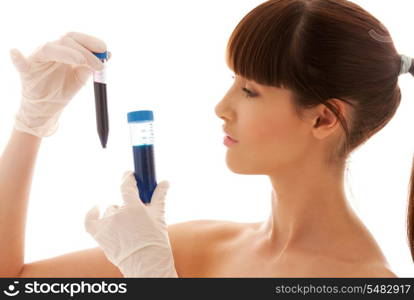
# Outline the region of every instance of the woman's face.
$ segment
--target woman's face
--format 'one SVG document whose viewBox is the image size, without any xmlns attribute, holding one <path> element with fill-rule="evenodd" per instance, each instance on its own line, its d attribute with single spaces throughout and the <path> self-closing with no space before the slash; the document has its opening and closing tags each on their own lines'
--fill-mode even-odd
<svg viewBox="0 0 414 300">
<path fill-rule="evenodd" d="M 311 125 L 298 118 L 293 105 L 292 94 L 290 90 L 261 85 L 253 81 L 249 81 L 239 76 L 235 76 L 233 84 L 224 97 L 215 107 L 216 114 L 225 121 L 224 127 L 230 136 L 239 142 L 227 148 L 226 162 L 230 170 L 236 173 L 247 174 L 271 174 L 280 167 L 293 167 L 306 157 L 306 151 L 312 142 Z"/>
</svg>

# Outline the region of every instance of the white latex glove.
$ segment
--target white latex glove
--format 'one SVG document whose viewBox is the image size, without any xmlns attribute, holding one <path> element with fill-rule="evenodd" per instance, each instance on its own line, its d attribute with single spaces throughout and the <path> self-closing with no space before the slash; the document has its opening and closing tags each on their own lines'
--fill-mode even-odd
<svg viewBox="0 0 414 300">
<path fill-rule="evenodd" d="M 88 212 L 85 218 L 85 229 L 97 242 L 103 250 L 108 260 L 118 267 L 125 277 L 178 277 L 175 269 L 173 257 L 166 224 L 164 218 L 165 196 L 169 187 L 169 181 L 159 182 L 148 205 L 141 201 L 133 172 L 128 170 L 122 179 L 121 190 L 123 201 L 123 206 L 112 205 L 107 208 L 102 218 L 99 217 L 99 207 L 95 206 Z"/>
<path fill-rule="evenodd" d="M 12 61 L 20 75 L 22 87 L 22 95 L 20 108 L 15 117 L 15 129 L 40 137 L 50 136 L 57 130 L 59 117 L 63 109 L 71 99 L 85 83 L 94 70 L 99 70 L 103 69 L 103 64 L 92 52 L 103 52 L 107 50 L 104 42 L 94 37 L 85 34 L 74 32 L 69 32 L 58 40 L 47 43 L 39 48 L 30 56 L 26 58 L 16 49 L 11 49 L 10 54 Z"/>
</svg>

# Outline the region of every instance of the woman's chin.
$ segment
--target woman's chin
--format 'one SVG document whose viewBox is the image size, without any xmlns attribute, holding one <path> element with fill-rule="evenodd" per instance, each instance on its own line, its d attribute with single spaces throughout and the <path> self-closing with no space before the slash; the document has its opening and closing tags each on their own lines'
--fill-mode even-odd
<svg viewBox="0 0 414 300">
<path fill-rule="evenodd" d="M 233 173 L 245 175 L 257 175 L 262 174 L 264 173 L 259 170 L 255 169 L 242 164 L 243 163 L 233 161 L 227 158 L 226 160 L 226 164 L 229 170 L 233 172 Z"/>
</svg>

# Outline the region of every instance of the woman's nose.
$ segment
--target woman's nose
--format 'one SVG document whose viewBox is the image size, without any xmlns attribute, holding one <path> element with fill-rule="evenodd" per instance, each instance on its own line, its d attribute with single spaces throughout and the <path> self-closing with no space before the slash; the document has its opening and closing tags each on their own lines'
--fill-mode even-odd
<svg viewBox="0 0 414 300">
<path fill-rule="evenodd" d="M 226 99 L 222 99 L 215 107 L 215 114 L 220 118 L 224 120 L 228 120 L 230 116 L 230 111 L 228 105 L 228 103 L 224 100 Z"/>
</svg>

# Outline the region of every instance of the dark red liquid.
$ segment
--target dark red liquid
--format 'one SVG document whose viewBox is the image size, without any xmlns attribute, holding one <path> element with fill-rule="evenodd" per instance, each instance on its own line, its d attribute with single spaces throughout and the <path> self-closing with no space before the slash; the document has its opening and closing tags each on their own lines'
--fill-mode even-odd
<svg viewBox="0 0 414 300">
<path fill-rule="evenodd" d="M 107 101 L 107 95 L 106 84 L 98 82 L 94 82 L 95 103 L 96 111 L 97 130 L 101 143 L 102 147 L 105 148 L 107 143 L 109 130 L 108 112 Z"/>
</svg>

